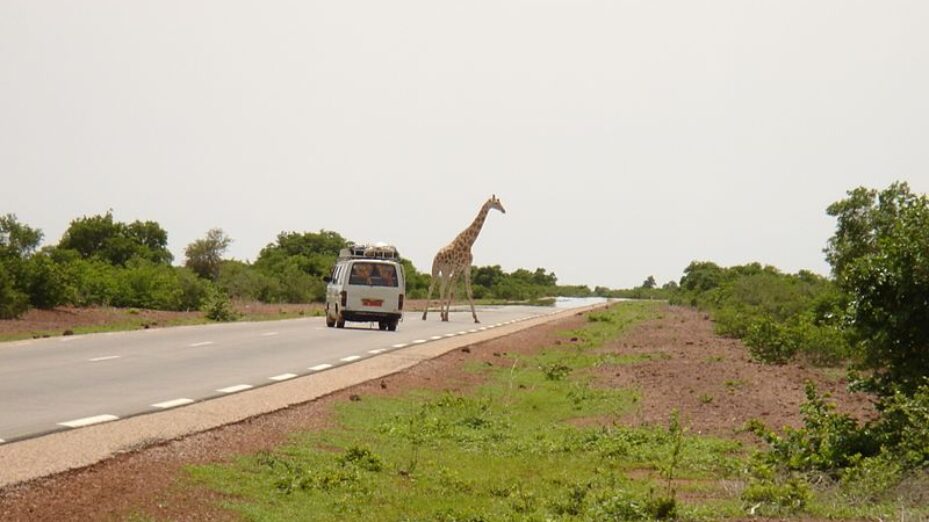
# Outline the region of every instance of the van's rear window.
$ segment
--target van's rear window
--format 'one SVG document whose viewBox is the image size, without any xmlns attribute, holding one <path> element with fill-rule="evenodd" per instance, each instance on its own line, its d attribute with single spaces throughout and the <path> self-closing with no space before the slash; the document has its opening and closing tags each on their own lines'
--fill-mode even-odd
<svg viewBox="0 0 929 522">
<path fill-rule="evenodd" d="M 349 279 L 349 284 L 356 285 L 382 286 L 389 287 L 397 287 L 398 283 L 396 269 L 395 265 L 377 263 L 353 262 L 351 273 Z"/>
</svg>

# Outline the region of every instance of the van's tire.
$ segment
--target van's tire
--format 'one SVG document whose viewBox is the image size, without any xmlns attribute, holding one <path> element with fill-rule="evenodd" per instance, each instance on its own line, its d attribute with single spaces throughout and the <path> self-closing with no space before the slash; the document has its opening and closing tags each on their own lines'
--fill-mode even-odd
<svg viewBox="0 0 929 522">
<path fill-rule="evenodd" d="M 398 324 L 398 320 L 394 319 L 395 320 L 390 320 L 387 324 L 387 330 L 392 332 L 396 331 Z"/>
<path fill-rule="evenodd" d="M 334 327 L 337 321 L 328 315 L 326 317 L 326 323 L 327 327 Z"/>
<path fill-rule="evenodd" d="M 335 324 L 337 328 L 344 328 L 345 326 L 345 321 L 344 317 L 340 314 L 338 319 L 337 319 Z"/>
<path fill-rule="evenodd" d="M 388 322 L 386 321 L 379 321 L 378 324 L 378 329 L 382 331 L 387 330 L 388 326 Z"/>
</svg>

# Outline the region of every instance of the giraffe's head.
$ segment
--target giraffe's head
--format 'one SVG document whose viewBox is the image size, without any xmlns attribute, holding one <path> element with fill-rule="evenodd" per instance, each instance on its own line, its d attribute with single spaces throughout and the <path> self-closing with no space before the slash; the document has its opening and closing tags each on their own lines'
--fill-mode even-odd
<svg viewBox="0 0 929 522">
<path fill-rule="evenodd" d="M 505 214 L 506 212 L 503 206 L 501 201 L 493 194 L 492 197 L 488 200 L 487 205 L 488 203 L 490 209 L 498 209 L 501 213 Z"/>
</svg>

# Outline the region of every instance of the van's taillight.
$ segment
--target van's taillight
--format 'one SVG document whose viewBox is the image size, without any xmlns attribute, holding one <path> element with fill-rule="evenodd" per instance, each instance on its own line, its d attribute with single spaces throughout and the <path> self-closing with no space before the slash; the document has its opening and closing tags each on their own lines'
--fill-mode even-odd
<svg viewBox="0 0 929 522">
<path fill-rule="evenodd" d="M 343 308 L 347 306 L 347 291 L 343 291 L 340 293 L 341 301 L 341 305 Z"/>
<path fill-rule="evenodd" d="M 403 308 L 404 299 L 404 295 L 402 294 L 399 295 L 398 304 L 398 310 L 402 310 Z"/>
</svg>

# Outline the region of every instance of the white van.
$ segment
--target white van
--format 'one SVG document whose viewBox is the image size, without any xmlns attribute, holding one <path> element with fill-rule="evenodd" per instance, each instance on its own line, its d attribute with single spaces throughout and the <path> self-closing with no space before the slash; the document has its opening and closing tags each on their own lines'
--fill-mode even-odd
<svg viewBox="0 0 929 522">
<path fill-rule="evenodd" d="M 352 245 L 342 250 L 330 276 L 323 278 L 327 283 L 326 312 L 326 326 L 343 328 L 346 321 L 361 322 L 376 322 L 381 330 L 395 331 L 402 317 L 405 288 L 405 275 L 396 249 L 388 245 Z"/>
</svg>

